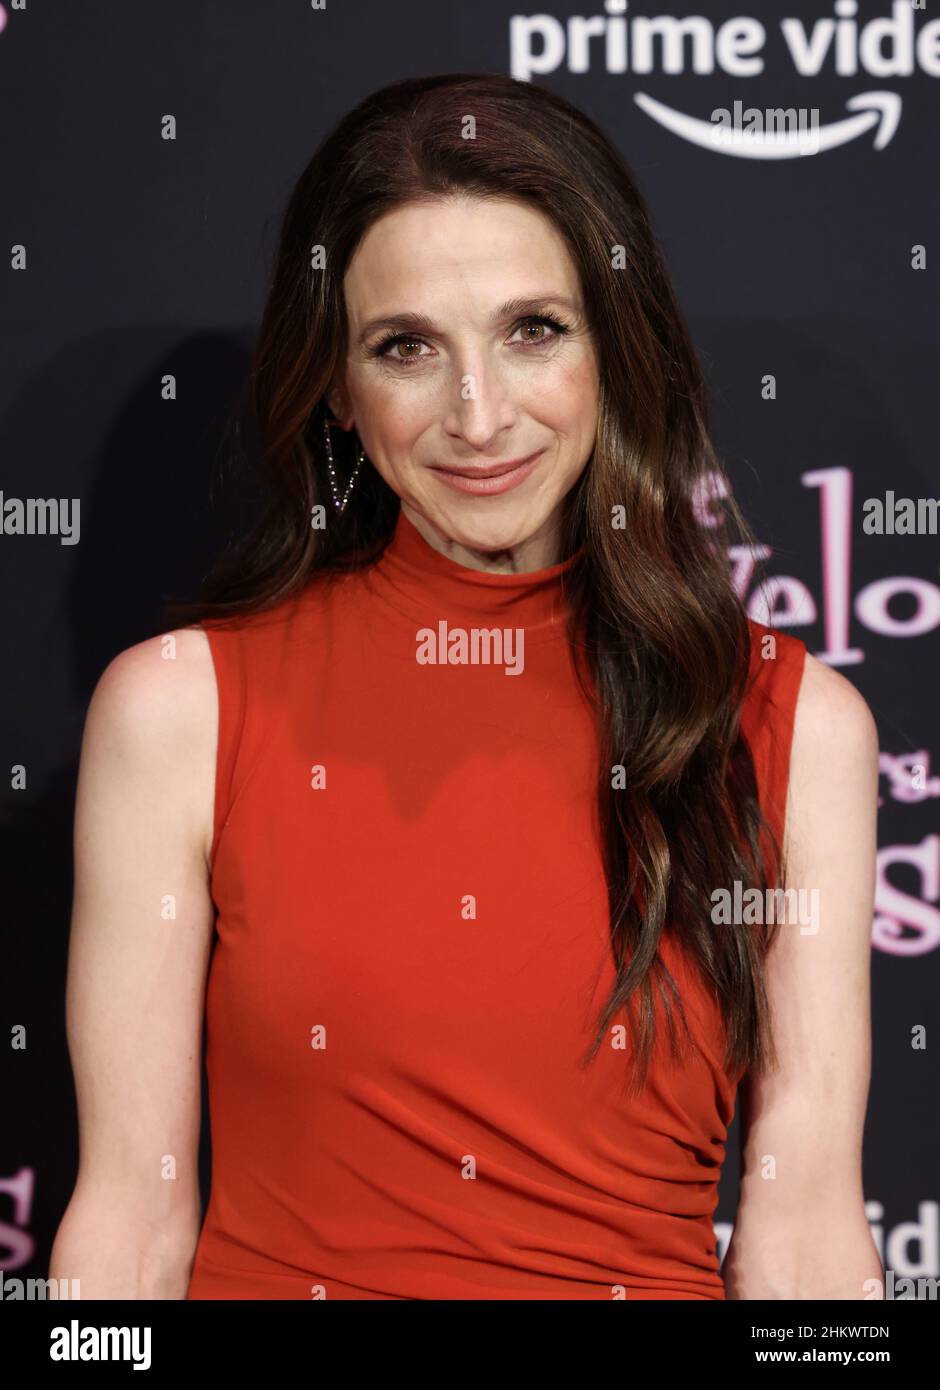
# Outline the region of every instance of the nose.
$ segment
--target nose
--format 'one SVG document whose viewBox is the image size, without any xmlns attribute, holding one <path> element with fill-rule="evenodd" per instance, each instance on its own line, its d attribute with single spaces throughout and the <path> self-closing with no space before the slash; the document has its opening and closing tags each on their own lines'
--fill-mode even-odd
<svg viewBox="0 0 940 1390">
<path fill-rule="evenodd" d="M 511 429 L 518 420 L 518 409 L 496 365 L 475 354 L 472 360 L 466 358 L 458 364 L 453 378 L 448 384 L 448 398 L 443 423 L 444 432 L 455 441 L 461 441 L 476 450 L 483 451 L 490 446 L 496 447 L 500 434 Z"/>
</svg>

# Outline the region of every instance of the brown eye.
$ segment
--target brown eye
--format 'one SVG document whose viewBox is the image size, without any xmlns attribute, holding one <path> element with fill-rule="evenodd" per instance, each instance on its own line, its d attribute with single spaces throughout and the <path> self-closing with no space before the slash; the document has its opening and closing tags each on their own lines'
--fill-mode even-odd
<svg viewBox="0 0 940 1390">
<path fill-rule="evenodd" d="M 514 333 L 514 341 L 525 346 L 539 347 L 546 346 L 561 338 L 570 331 L 568 327 L 555 318 L 544 315 L 533 315 L 518 323 Z M 521 333 L 522 337 L 515 336 Z"/>
<path fill-rule="evenodd" d="M 539 341 L 544 338 L 546 325 L 538 321 L 533 321 L 523 326 L 525 333 L 529 334 L 529 341 Z"/>
<path fill-rule="evenodd" d="M 423 359 L 424 355 L 421 350 L 425 345 L 423 339 L 411 338 L 406 335 L 390 335 L 368 350 L 370 358 L 384 360 L 398 366 L 408 366 Z"/>
</svg>

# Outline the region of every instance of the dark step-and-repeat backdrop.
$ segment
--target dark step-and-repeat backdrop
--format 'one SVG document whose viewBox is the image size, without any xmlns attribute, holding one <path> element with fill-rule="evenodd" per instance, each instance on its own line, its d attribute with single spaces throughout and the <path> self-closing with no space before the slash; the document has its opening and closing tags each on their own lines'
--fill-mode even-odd
<svg viewBox="0 0 940 1390">
<path fill-rule="evenodd" d="M 408 0 L 158 0 L 4 0 L 0 3 L 2 344 L 2 694 L 3 922 L 0 940 L 3 1056 L 0 1098 L 0 1267 L 8 1277 L 41 1277 L 77 1171 L 77 1123 L 64 1028 L 64 988 L 71 894 L 71 829 L 82 722 L 95 681 L 115 653 L 158 630 L 163 597 L 193 591 L 230 525 L 226 428 L 245 373 L 284 200 L 319 139 L 366 93 L 398 78 L 459 70 L 501 72 L 551 88 L 593 115 L 620 147 L 645 194 L 711 387 L 715 441 L 760 548 L 728 556 L 751 616 L 785 627 L 859 687 L 878 719 L 881 753 L 877 902 L 872 926 L 873 1070 L 864 1155 L 866 1209 L 885 1263 L 897 1278 L 939 1275 L 937 1066 L 930 1046 L 940 975 L 940 561 L 937 498 L 940 18 L 909 0 L 708 0 L 659 6 L 643 0 L 548 0 L 526 11 L 526 0 Z M 738 1178 L 733 1135 L 715 1224 L 722 1250 L 733 1224 Z M 24 499 L 46 499 L 47 526 L 19 527 Z"/>
</svg>

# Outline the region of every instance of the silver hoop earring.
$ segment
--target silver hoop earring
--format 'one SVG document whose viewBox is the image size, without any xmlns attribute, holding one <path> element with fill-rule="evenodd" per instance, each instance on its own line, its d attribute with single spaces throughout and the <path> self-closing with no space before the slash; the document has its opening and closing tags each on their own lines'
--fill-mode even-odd
<svg viewBox="0 0 940 1390">
<path fill-rule="evenodd" d="M 342 514 L 348 502 L 364 459 L 364 452 L 360 444 L 357 458 L 343 496 L 339 497 L 336 480 L 335 464 L 332 451 L 329 424 L 325 415 L 323 421 L 328 473 L 333 502 L 337 513 Z"/>
</svg>

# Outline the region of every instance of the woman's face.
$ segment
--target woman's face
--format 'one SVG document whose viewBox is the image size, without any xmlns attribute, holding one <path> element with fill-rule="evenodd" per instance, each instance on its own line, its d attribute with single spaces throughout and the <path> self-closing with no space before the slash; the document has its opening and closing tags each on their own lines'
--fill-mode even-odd
<svg viewBox="0 0 940 1390">
<path fill-rule="evenodd" d="M 584 316 L 578 273 L 562 237 L 544 215 L 518 201 L 461 198 L 403 205 L 372 225 L 352 257 L 344 282 L 349 337 L 345 371 L 327 401 L 344 428 L 356 428 L 367 457 L 402 500 L 403 510 L 432 545 L 461 559 L 464 552 L 510 552 L 501 559 L 510 569 L 531 570 L 557 561 L 562 502 L 579 478 L 594 448 L 598 406 L 598 372 L 595 347 Z"/>
</svg>

